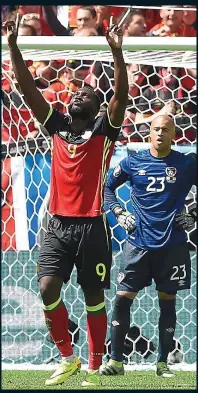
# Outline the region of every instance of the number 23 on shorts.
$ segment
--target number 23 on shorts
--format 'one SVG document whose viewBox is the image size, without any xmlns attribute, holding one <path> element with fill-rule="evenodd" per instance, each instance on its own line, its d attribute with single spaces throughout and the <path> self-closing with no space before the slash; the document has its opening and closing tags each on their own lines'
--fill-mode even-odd
<svg viewBox="0 0 198 393">
<path fill-rule="evenodd" d="M 96 272 L 99 277 L 101 277 L 101 281 L 104 281 L 106 274 L 106 268 L 105 264 L 101 263 L 98 263 L 96 266 Z"/>
<path fill-rule="evenodd" d="M 177 266 L 173 266 L 173 271 L 174 271 L 172 275 L 171 276 L 170 280 L 178 280 L 185 279 L 186 277 L 186 268 L 184 263 L 183 265 Z"/>
</svg>

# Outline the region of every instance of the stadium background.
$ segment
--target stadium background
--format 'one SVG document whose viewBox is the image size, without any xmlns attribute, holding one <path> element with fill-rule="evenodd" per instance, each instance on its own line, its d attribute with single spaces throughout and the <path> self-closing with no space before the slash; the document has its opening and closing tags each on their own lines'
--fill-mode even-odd
<svg viewBox="0 0 198 393">
<path fill-rule="evenodd" d="M 3 143 L 3 155 L 2 232 L 2 251 L 3 255 L 2 274 L 2 355 L 4 363 L 25 363 L 40 364 L 52 362 L 57 359 L 57 350 L 47 339 L 47 333 L 42 312 L 36 273 L 39 245 L 42 240 L 49 217 L 46 209 L 48 197 L 51 157 L 49 147 L 50 143 L 45 135 L 40 133 L 39 128 L 21 96 L 8 61 L 4 61 L 2 79 L 3 101 L 3 125 L 2 129 Z M 177 126 L 176 149 L 186 148 L 187 152 L 196 150 L 196 117 L 195 100 L 196 94 L 195 77 L 183 68 L 179 68 L 178 74 L 173 72 L 176 82 L 174 93 L 168 96 L 163 84 L 162 67 L 151 67 L 142 63 L 137 65 L 128 65 L 130 88 L 130 95 L 124 125 L 111 162 L 111 168 L 140 142 L 148 142 L 148 124 L 142 119 L 138 123 L 136 115 L 143 110 L 146 118 L 161 109 L 173 98 L 176 106 L 174 114 Z M 113 67 L 111 62 L 96 62 L 91 64 L 85 60 L 75 61 L 67 61 L 60 59 L 55 60 L 47 61 L 28 61 L 29 68 L 43 94 L 57 108 L 64 111 L 79 85 L 76 81 L 86 78 L 87 83 L 93 83 L 103 103 L 101 114 L 113 93 Z M 175 336 L 183 347 L 186 362 L 190 364 L 196 362 L 196 259 L 194 242 L 195 229 L 189 235 L 192 263 L 192 291 L 183 291 L 179 294 L 177 302 L 178 321 Z M 86 316 L 82 292 L 76 281 L 76 273 L 74 270 L 71 281 L 63 290 L 63 297 L 71 319 L 79 328 L 79 338 L 74 348 L 76 354 L 86 363 L 87 359 Z M 153 286 L 140 292 L 134 303 L 133 326 L 141 327 L 141 334 L 157 347 L 157 334 L 158 308 L 156 292 Z M 125 233 L 116 223 L 112 215 L 107 213 L 112 228 L 114 259 L 112 270 L 112 288 L 106 292 L 106 303 L 109 320 L 115 293 L 123 242 Z M 20 154 L 16 152 L 16 147 L 25 142 L 28 132 L 36 132 L 38 138 L 46 141 L 48 148 L 41 149 L 36 143 L 32 149 L 22 149 Z M 118 195 L 121 201 L 130 210 L 129 189 L 127 185 L 120 188 Z M 74 81 L 68 84 L 61 79 L 66 70 L 73 73 Z M 135 351 L 129 361 L 138 363 L 146 360 L 140 353 Z M 156 357 L 156 352 L 148 357 L 147 361 L 154 362 Z M 189 201 L 194 204 L 195 194 L 191 194 Z M 160 92 L 156 97 L 151 96 L 151 91 Z M 51 84 L 56 82 L 56 88 L 48 89 Z M 76 339 L 75 330 L 72 336 Z"/>
</svg>

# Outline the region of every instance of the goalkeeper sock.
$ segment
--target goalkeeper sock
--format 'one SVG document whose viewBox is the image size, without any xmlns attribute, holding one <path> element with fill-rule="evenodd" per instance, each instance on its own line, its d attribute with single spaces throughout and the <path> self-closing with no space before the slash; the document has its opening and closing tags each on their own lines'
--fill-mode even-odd
<svg viewBox="0 0 198 393">
<path fill-rule="evenodd" d="M 60 298 L 52 305 L 46 306 L 43 303 L 43 308 L 44 312 L 46 325 L 52 338 L 60 353 L 63 358 L 68 357 L 72 355 L 73 351 L 69 334 L 68 329 L 68 313 L 65 307 Z M 59 304 L 60 304 L 60 307 L 56 308 Z"/>
<path fill-rule="evenodd" d="M 124 296 L 121 296 L 117 294 L 116 297 L 111 323 L 111 359 L 116 361 L 118 362 L 122 362 L 123 360 L 124 343 L 126 334 L 129 330 L 130 324 L 130 308 L 133 302 L 133 299 L 128 298 Z"/>
<path fill-rule="evenodd" d="M 87 312 L 88 312 L 87 317 L 87 327 L 88 337 L 89 351 L 89 355 L 88 370 L 98 370 L 102 362 L 102 358 L 104 351 L 104 345 L 106 336 L 107 324 L 107 317 L 105 307 L 105 303 L 103 302 L 96 306 L 86 306 Z"/>
<path fill-rule="evenodd" d="M 176 311 L 175 309 L 176 299 L 171 299 L 169 300 L 159 300 L 160 311 L 159 326 L 159 347 L 158 362 L 167 362 L 167 358 L 172 346 L 176 323 Z"/>
</svg>

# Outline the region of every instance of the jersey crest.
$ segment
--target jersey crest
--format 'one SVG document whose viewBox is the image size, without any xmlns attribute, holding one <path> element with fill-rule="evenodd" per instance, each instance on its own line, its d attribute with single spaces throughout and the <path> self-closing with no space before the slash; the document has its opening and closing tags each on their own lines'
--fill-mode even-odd
<svg viewBox="0 0 198 393">
<path fill-rule="evenodd" d="M 166 173 L 167 177 L 166 178 L 167 182 L 172 183 L 174 183 L 176 181 L 176 177 L 177 169 L 174 167 L 167 167 L 166 169 Z"/>
</svg>

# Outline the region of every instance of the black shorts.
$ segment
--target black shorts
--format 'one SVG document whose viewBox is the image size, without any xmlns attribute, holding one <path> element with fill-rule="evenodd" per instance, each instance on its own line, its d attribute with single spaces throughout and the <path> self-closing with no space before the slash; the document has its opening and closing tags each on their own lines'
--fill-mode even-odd
<svg viewBox="0 0 198 393">
<path fill-rule="evenodd" d="M 71 217 L 53 216 L 50 221 L 48 226 L 48 230 L 40 250 L 38 265 L 38 279 L 45 276 L 60 276 L 66 284 L 70 278 L 74 265 L 77 267 L 77 281 L 84 289 L 102 289 L 110 288 L 110 272 L 112 260 L 112 251 L 110 230 L 105 215 L 93 218 L 88 217 L 82 218 Z"/>
<path fill-rule="evenodd" d="M 154 250 L 143 250 L 136 247 L 126 241 L 123 250 L 123 260 L 120 267 L 120 271 L 118 277 L 118 282 L 119 284 L 117 290 L 136 292 L 152 284 L 152 279 L 154 279 L 156 286 L 156 290 L 168 293 L 176 293 L 178 290 L 189 289 L 191 282 L 191 261 L 188 246 L 186 242 L 173 247 L 166 247 Z"/>
</svg>

